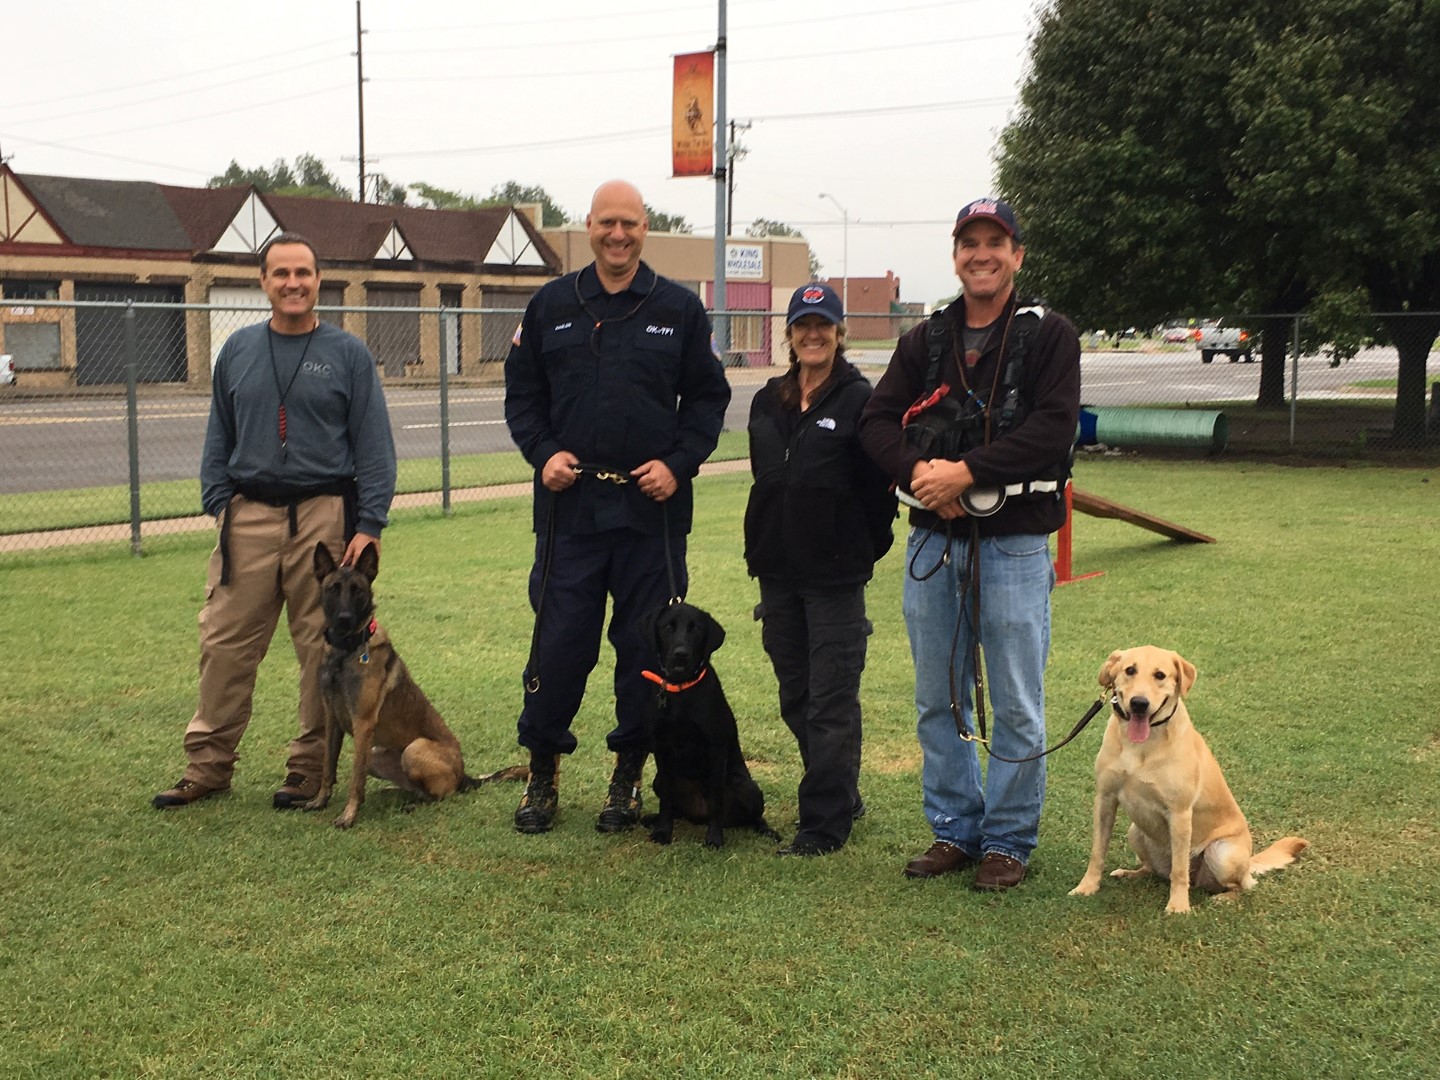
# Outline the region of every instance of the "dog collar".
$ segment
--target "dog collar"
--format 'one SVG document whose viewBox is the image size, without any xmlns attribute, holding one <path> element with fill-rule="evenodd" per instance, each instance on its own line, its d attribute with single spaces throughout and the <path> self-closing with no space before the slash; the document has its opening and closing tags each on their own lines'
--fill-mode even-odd
<svg viewBox="0 0 1440 1080">
<path fill-rule="evenodd" d="M 346 653 L 361 651 L 360 663 L 368 663 L 368 641 L 378 630 L 378 623 L 372 612 L 370 620 L 358 633 L 338 639 L 332 635 L 327 627 L 323 635 L 326 642 L 339 651 Z"/>
<path fill-rule="evenodd" d="M 683 683 L 674 683 L 666 681 L 662 676 L 655 672 L 647 670 L 641 672 L 642 677 L 658 685 L 665 691 L 671 693 L 678 693 L 690 689 L 699 683 L 706 675 L 708 668 L 703 668 L 695 678 Z"/>
</svg>

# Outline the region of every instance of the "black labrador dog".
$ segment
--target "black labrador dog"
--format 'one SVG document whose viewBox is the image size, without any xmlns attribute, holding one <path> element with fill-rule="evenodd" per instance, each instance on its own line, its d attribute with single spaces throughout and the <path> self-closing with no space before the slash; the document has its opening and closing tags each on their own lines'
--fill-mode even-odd
<svg viewBox="0 0 1440 1080">
<path fill-rule="evenodd" d="M 725 639 L 724 628 L 706 612 L 686 603 L 672 603 L 641 620 L 641 634 L 654 648 L 659 668 L 644 675 L 659 686 L 647 717 L 656 769 L 652 787 L 658 801 L 658 813 L 645 819 L 652 842 L 670 844 L 676 818 L 707 825 L 704 844 L 714 849 L 724 846 L 724 828 L 746 826 L 776 841 L 780 837 L 764 820 L 764 796 L 750 774 L 739 743 L 737 721 L 709 660 Z"/>
</svg>

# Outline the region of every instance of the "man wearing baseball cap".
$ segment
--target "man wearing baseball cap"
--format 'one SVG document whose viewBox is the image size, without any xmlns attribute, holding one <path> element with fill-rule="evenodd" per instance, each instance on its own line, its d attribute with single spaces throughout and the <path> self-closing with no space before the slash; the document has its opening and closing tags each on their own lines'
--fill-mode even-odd
<svg viewBox="0 0 1440 1080">
<path fill-rule="evenodd" d="M 962 295 L 901 338 L 860 419 L 860 442 L 893 480 L 910 509 L 903 605 L 914 660 L 924 809 L 933 833 L 933 845 L 903 868 L 907 877 L 929 878 L 976 866 L 975 889 L 1000 892 L 1020 884 L 1036 843 L 1045 787 L 1045 759 L 1023 760 L 1043 752 L 1045 740 L 1043 675 L 1049 647 L 1050 593 L 1055 578 L 1047 538 L 1065 522 L 1064 494 L 1079 408 L 1080 352 L 1077 333 L 1068 319 L 1016 294 L 1015 278 L 1025 259 L 1020 226 L 1010 205 L 986 196 L 960 209 L 952 235 L 952 255 Z M 989 762 L 983 778 L 974 737 L 985 716 L 982 683 L 989 683 Z"/>
</svg>

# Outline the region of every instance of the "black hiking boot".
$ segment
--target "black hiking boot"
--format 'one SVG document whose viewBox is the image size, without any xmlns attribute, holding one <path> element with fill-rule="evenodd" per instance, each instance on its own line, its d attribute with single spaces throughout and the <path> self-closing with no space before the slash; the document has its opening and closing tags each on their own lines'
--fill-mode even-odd
<svg viewBox="0 0 1440 1080">
<path fill-rule="evenodd" d="M 643 751 L 624 751 L 617 753 L 615 769 L 612 775 L 605 803 L 599 814 L 596 826 L 597 831 L 604 833 L 619 833 L 633 828 L 639 823 L 642 807 L 641 787 L 643 770 L 647 754 Z"/>
<path fill-rule="evenodd" d="M 558 789 L 559 755 L 543 755 L 531 752 L 529 769 L 529 777 L 525 791 L 514 815 L 515 828 L 519 832 L 527 834 L 538 834 L 550 831 L 553 827 L 558 805 Z"/>
</svg>

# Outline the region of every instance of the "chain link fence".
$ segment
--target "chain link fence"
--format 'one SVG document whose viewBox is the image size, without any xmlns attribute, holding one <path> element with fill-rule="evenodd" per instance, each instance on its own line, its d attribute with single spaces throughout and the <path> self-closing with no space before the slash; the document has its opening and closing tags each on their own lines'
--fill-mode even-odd
<svg viewBox="0 0 1440 1080">
<path fill-rule="evenodd" d="M 128 542 L 138 554 L 143 539 L 209 527 L 199 508 L 198 469 L 209 409 L 209 376 L 220 347 L 234 330 L 265 320 L 269 308 L 178 304 L 99 298 L 76 302 L 8 297 L 0 307 L 0 554 L 65 542 Z M 405 499 L 448 507 L 454 491 L 481 485 L 528 482 L 531 470 L 514 448 L 504 423 L 502 363 L 523 310 L 516 308 L 331 307 L 318 308 L 320 316 L 365 340 L 380 365 L 400 463 L 399 489 Z M 1123 409 L 1253 407 L 1261 391 L 1260 330 L 1276 321 L 1254 317 L 1234 320 L 1250 350 L 1205 358 L 1194 334 L 1205 327 L 1186 323 L 1139 332 L 1082 332 L 1082 395 L 1086 405 Z M 1392 338 L 1394 321 L 1377 325 L 1354 357 L 1337 364 L 1320 348 L 1296 357 L 1294 343 L 1308 340 L 1302 322 L 1286 316 L 1287 358 L 1282 372 L 1270 372 L 1283 406 L 1322 400 L 1394 404 L 1400 362 Z M 783 312 L 731 311 L 716 317 L 717 342 L 736 389 L 726 426 L 743 431 L 750 393 L 787 362 Z M 848 320 L 847 355 L 874 380 L 882 373 L 899 335 L 922 319 L 916 314 L 854 315 Z M 1440 354 L 1429 352 L 1424 386 L 1440 379 Z"/>
</svg>

